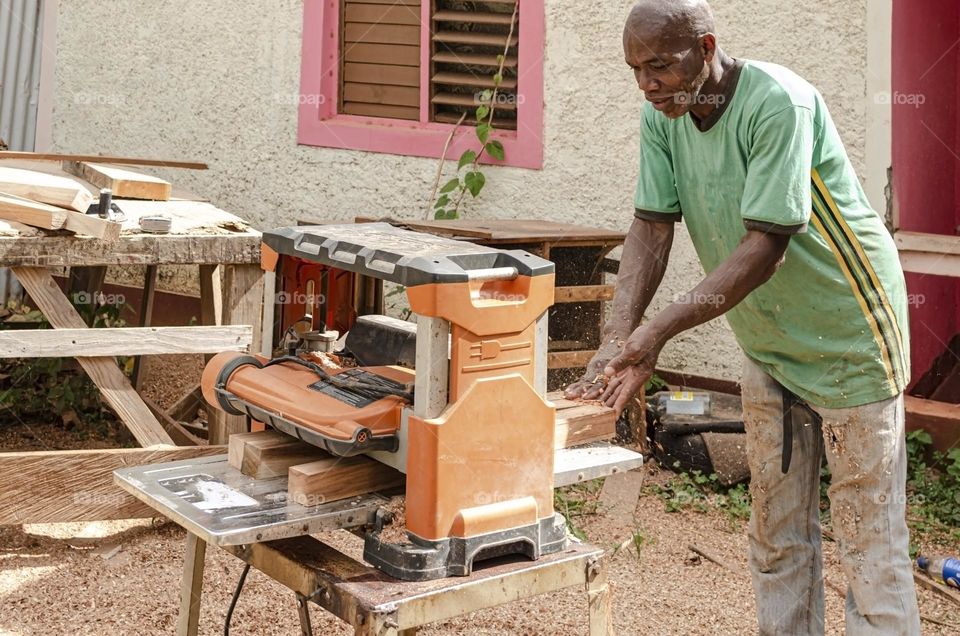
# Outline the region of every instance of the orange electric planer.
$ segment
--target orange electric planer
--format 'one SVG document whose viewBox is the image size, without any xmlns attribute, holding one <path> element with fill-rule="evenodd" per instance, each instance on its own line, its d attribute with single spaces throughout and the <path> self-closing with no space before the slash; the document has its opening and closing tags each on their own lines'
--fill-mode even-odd
<svg viewBox="0 0 960 636">
<path fill-rule="evenodd" d="M 397 366 L 389 356 L 375 365 L 363 366 L 364 358 L 382 358 L 397 338 L 396 331 L 368 331 L 376 322 L 353 318 L 352 330 L 367 329 L 355 367 L 324 364 L 324 358 L 291 351 L 272 359 L 231 352 L 217 354 L 205 368 L 202 384 L 206 401 L 231 414 L 243 414 L 340 456 L 365 454 L 406 473 L 406 543 L 382 541 L 379 526 L 366 533 L 364 559 L 393 576 L 410 581 L 469 574 L 477 560 L 508 554 L 522 554 L 532 559 L 567 547 L 564 518 L 553 510 L 554 408 L 546 399 L 546 313 L 554 298 L 554 267 L 551 262 L 519 250 L 502 250 L 396 228 L 384 223 L 284 227 L 263 234 L 262 265 L 267 272 L 309 264 L 402 285 L 416 320 L 414 370 Z"/>
</svg>

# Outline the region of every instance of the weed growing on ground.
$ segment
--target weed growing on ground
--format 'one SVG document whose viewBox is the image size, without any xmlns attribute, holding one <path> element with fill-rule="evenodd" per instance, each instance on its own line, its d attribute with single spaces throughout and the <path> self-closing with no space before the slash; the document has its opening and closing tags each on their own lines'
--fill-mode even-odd
<svg viewBox="0 0 960 636">
<path fill-rule="evenodd" d="M 600 510 L 599 496 L 603 483 L 602 478 L 554 489 L 554 508 L 563 515 L 566 520 L 568 531 L 580 540 L 586 540 L 586 536 L 582 529 L 577 525 L 577 520 L 587 516 L 597 515 Z"/>
<path fill-rule="evenodd" d="M 906 435 L 906 444 L 908 461 L 907 480 L 907 496 L 908 522 L 911 528 L 920 533 L 937 535 L 953 542 L 960 541 L 960 449 L 954 448 L 945 453 L 930 450 L 932 439 L 929 433 L 923 430 L 915 430 Z"/>
<path fill-rule="evenodd" d="M 680 472 L 671 477 L 665 485 L 652 485 L 650 490 L 664 501 L 666 512 L 675 512 L 690 510 L 705 513 L 712 509 L 720 510 L 726 515 L 732 529 L 737 529 L 742 521 L 749 519 L 750 513 L 750 497 L 747 485 L 742 483 L 729 487 L 722 486 L 716 473 L 707 475 L 697 470 L 687 472 Z"/>
</svg>

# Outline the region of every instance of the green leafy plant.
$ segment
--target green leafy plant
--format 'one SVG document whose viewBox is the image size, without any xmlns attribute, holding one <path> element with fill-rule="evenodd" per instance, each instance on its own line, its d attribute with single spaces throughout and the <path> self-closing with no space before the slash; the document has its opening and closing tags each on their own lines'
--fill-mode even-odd
<svg viewBox="0 0 960 636">
<path fill-rule="evenodd" d="M 689 510 L 704 514 L 713 508 L 724 512 L 732 528 L 738 527 L 740 522 L 749 519 L 751 502 L 747 485 L 742 483 L 727 488 L 721 485 L 716 474 L 705 474 L 697 470 L 681 472 L 673 476 L 663 485 L 656 484 L 651 486 L 652 491 L 664 501 L 666 512 L 677 512 Z"/>
<path fill-rule="evenodd" d="M 581 540 L 587 540 L 584 532 L 577 524 L 575 520 L 588 516 L 596 515 L 600 510 L 599 498 L 603 480 L 597 479 L 560 488 L 554 489 L 554 508 L 562 514 L 566 520 L 568 531 Z"/>
<path fill-rule="evenodd" d="M 56 414 L 68 428 L 82 423 L 85 433 L 103 435 L 116 419 L 102 402 L 100 391 L 71 358 L 14 358 L 0 361 L 0 423 L 45 420 Z M 75 304 L 76 309 L 92 327 L 118 327 L 126 324 L 120 317 L 125 305 L 119 304 L 97 306 L 91 303 Z M 6 317 L 0 324 L 0 329 L 10 329 L 15 323 L 26 322 L 37 323 L 38 328 L 50 328 L 39 311 L 13 301 L 6 306 Z M 129 368 L 133 358 L 120 358 L 121 368 Z"/>
<path fill-rule="evenodd" d="M 517 2 L 514 7 L 508 34 L 503 52 L 497 56 L 498 70 L 492 77 L 494 88 L 481 91 L 477 98 L 478 105 L 474 113 L 476 122 L 474 130 L 480 148 L 464 150 L 459 159 L 455 176 L 439 187 L 448 148 L 458 129 L 466 119 L 468 113 L 464 113 L 449 135 L 440 158 L 431 198 L 432 206 L 429 213 L 437 220 L 450 220 L 459 218 L 461 209 L 467 192 L 474 198 L 478 197 L 487 182 L 486 176 L 480 169 L 479 164 L 484 155 L 500 161 L 505 160 L 505 150 L 503 144 L 498 140 L 491 138 L 494 128 L 494 118 L 499 90 L 502 83 L 505 63 L 515 28 L 520 3 Z"/>
<path fill-rule="evenodd" d="M 951 536 L 954 540 L 960 539 L 960 449 L 954 448 L 947 452 L 931 451 L 932 437 L 925 430 L 916 430 L 906 434 L 906 446 L 908 462 L 907 489 L 908 522 L 915 530 Z"/>
</svg>

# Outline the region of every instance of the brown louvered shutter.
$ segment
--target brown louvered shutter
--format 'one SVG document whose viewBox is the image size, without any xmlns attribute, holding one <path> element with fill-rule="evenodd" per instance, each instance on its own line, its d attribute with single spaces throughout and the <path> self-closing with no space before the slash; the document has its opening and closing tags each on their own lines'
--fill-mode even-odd
<svg viewBox="0 0 960 636">
<path fill-rule="evenodd" d="M 342 64 L 340 78 L 340 113 L 414 120 L 420 119 L 420 43 L 421 33 L 420 0 L 342 0 Z"/>
<path fill-rule="evenodd" d="M 434 8 L 432 29 L 430 121 L 455 124 L 466 111 L 465 123 L 475 123 L 474 116 L 481 92 L 494 87 L 494 77 L 499 66 L 498 57 L 504 53 L 517 0 L 434 0 Z M 519 40 L 519 21 L 522 16 L 518 13 L 508 53 L 505 58 L 503 78 L 499 88 L 495 111 L 494 125 L 499 128 L 516 130 L 517 86 L 517 47 Z"/>
</svg>

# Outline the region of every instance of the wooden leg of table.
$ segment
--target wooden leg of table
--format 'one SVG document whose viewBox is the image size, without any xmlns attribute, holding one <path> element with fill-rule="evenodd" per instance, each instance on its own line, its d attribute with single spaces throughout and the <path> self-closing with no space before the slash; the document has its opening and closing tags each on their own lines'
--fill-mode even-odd
<svg viewBox="0 0 960 636">
<path fill-rule="evenodd" d="M 198 632 L 206 543 L 196 535 L 188 532 L 180 596 L 180 606 L 178 618 L 177 631 L 177 636 L 196 636 Z"/>
<path fill-rule="evenodd" d="M 261 342 L 261 319 L 263 303 L 264 275 L 259 265 L 227 265 L 221 267 L 222 273 L 221 281 L 223 293 L 222 300 L 222 321 L 224 325 L 251 325 L 253 329 L 253 340 L 251 351 L 256 352 L 260 350 Z M 229 416 L 218 411 L 210 422 L 210 444 L 226 444 L 230 434 L 247 431 L 246 416 Z"/>
<path fill-rule="evenodd" d="M 71 267 L 68 276 L 68 292 L 76 305 L 80 305 L 84 313 L 84 319 L 89 321 L 87 325 L 92 326 L 99 295 L 103 288 L 106 271 L 106 266 L 91 266 L 89 267 Z"/>
<path fill-rule="evenodd" d="M 107 402 L 142 446 L 147 447 L 159 444 L 174 445 L 172 440 L 130 384 L 127 378 L 118 367 L 114 357 L 79 357 L 77 361 L 99 389 Z M 77 329 L 86 327 L 84 320 L 62 292 L 46 268 L 12 268 L 15 275 L 49 323 L 56 329 Z"/>
<path fill-rule="evenodd" d="M 607 579 L 607 568 L 606 559 L 598 558 L 587 565 L 587 582 L 586 587 L 589 609 L 589 636 L 613 636 L 614 632 L 611 617 L 611 599 Z"/>
<path fill-rule="evenodd" d="M 355 627 L 355 636 L 415 636 L 417 629 L 413 628 L 402 630 L 398 630 L 392 616 L 371 614 L 367 614 L 364 623 Z"/>
<path fill-rule="evenodd" d="M 158 265 L 148 265 L 146 268 L 139 320 L 139 326 L 144 327 L 152 326 L 152 316 L 158 270 Z M 141 389 L 143 357 L 137 355 L 132 375 L 132 381 L 134 388 L 138 391 Z"/>
</svg>

